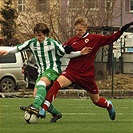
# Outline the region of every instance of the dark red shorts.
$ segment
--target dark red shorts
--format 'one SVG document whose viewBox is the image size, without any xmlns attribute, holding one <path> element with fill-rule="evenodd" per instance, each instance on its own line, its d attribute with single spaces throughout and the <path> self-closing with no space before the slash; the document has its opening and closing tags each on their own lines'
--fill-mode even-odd
<svg viewBox="0 0 133 133">
<path fill-rule="evenodd" d="M 82 88 L 85 90 L 86 90 L 93 94 L 98 94 L 99 93 L 95 80 L 94 76 L 88 76 L 88 74 L 82 74 L 78 72 L 72 71 L 67 69 L 66 71 L 62 72 L 61 76 L 62 74 L 64 76 L 71 81 L 73 83 L 77 84 Z"/>
</svg>

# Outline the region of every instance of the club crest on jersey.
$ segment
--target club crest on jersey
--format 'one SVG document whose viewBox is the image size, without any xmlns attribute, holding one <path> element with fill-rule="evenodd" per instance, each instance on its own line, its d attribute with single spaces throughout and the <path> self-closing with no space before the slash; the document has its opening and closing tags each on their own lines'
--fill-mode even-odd
<svg viewBox="0 0 133 133">
<path fill-rule="evenodd" d="M 88 37 L 86 40 L 85 38 L 85 43 L 88 43 L 89 41 Z"/>
</svg>

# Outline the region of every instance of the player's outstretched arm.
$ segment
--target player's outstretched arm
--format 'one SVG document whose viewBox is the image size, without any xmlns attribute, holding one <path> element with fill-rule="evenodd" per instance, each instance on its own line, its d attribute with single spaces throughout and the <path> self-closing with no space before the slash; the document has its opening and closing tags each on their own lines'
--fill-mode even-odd
<svg viewBox="0 0 133 133">
<path fill-rule="evenodd" d="M 69 53 L 71 54 L 66 54 L 63 56 L 67 58 L 71 58 L 80 57 L 78 56 L 89 54 L 91 51 L 92 53 L 92 48 L 90 47 L 85 47 L 80 51 L 73 51 Z"/>
<path fill-rule="evenodd" d="M 121 27 L 121 29 L 120 29 L 122 33 L 132 25 L 133 25 L 133 22 L 129 22 L 131 23 L 128 23 Z"/>
<path fill-rule="evenodd" d="M 2 55 L 13 54 L 18 52 L 20 51 L 16 48 L 18 47 L 13 47 L 12 49 L 8 51 L 9 50 L 0 50 L 0 55 Z"/>
</svg>

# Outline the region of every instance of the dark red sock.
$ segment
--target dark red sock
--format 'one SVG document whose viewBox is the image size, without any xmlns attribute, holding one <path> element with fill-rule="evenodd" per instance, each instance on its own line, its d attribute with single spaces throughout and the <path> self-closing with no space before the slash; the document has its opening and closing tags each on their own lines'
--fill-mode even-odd
<svg viewBox="0 0 133 133">
<path fill-rule="evenodd" d="M 46 96 L 46 101 L 47 101 L 50 103 L 54 100 L 58 92 L 58 91 L 61 87 L 58 81 L 55 81 L 52 86 L 48 91 L 48 92 Z M 50 105 L 51 104 L 47 104 L 47 102 L 45 104 L 45 101 L 42 107 L 46 110 L 47 110 Z"/>
<path fill-rule="evenodd" d="M 101 97 L 97 103 L 94 104 L 96 105 L 103 108 L 107 108 L 109 111 L 112 107 L 112 105 L 108 103 L 108 102 L 105 98 Z"/>
<path fill-rule="evenodd" d="M 61 87 L 58 81 L 55 81 L 52 86 L 48 91 L 47 95 L 46 96 L 46 100 L 49 100 L 47 101 L 52 102 L 55 98 L 58 92 L 58 91 Z"/>
<path fill-rule="evenodd" d="M 44 103 L 42 107 L 42 109 L 43 107 L 46 111 L 49 107 Z"/>
</svg>

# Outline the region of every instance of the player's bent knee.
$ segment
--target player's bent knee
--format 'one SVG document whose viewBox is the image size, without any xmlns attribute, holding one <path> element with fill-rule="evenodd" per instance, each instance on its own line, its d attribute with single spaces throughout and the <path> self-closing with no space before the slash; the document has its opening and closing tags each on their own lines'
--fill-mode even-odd
<svg viewBox="0 0 133 133">
<path fill-rule="evenodd" d="M 46 83 L 43 81 L 41 80 L 37 82 L 36 86 L 39 87 L 37 86 L 42 86 L 46 87 Z"/>
</svg>

